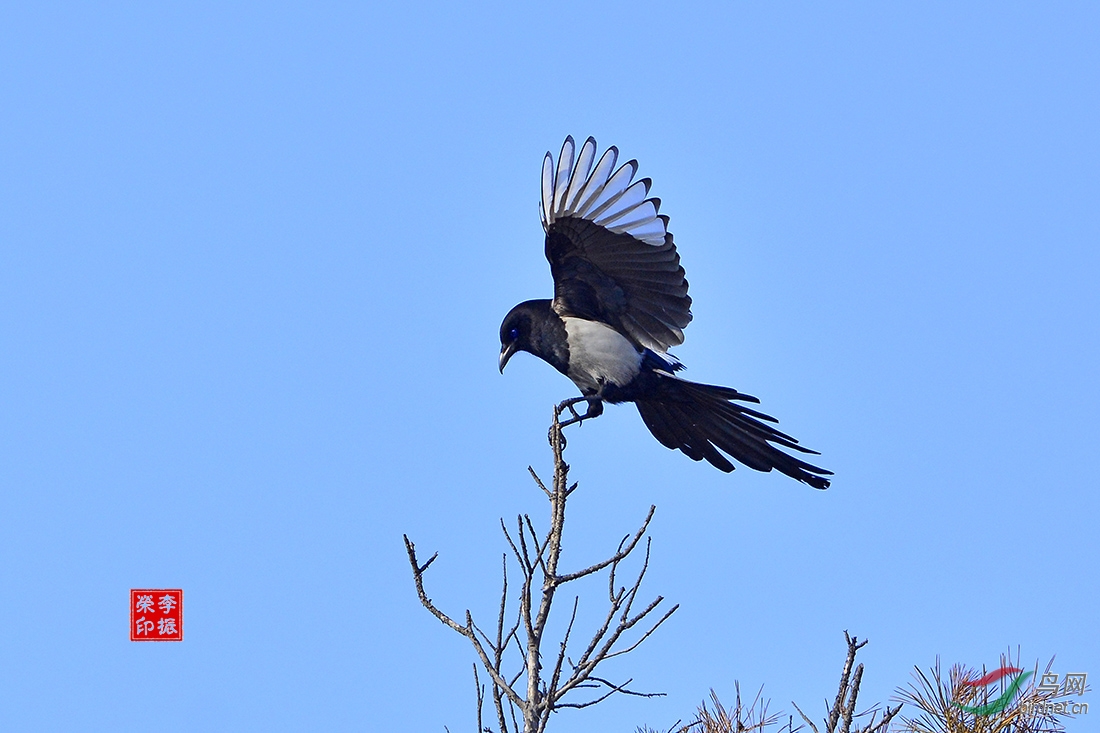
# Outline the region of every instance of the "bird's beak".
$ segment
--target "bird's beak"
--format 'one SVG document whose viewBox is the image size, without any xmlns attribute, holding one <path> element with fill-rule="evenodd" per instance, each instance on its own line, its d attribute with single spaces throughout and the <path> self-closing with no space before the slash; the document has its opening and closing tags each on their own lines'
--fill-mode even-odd
<svg viewBox="0 0 1100 733">
<path fill-rule="evenodd" d="M 502 373 L 506 365 L 512 356 L 518 349 L 518 348 L 514 342 L 502 348 L 499 358 L 499 367 L 500 373 Z"/>
</svg>

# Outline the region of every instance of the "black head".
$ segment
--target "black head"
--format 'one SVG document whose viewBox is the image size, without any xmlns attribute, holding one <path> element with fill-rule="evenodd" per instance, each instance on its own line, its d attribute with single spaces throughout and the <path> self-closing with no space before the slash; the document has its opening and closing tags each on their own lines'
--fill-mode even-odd
<svg viewBox="0 0 1100 733">
<path fill-rule="evenodd" d="M 505 318 L 500 329 L 501 350 L 499 364 L 501 372 L 513 354 L 519 351 L 526 351 L 544 360 L 562 373 L 568 373 L 568 351 L 567 334 L 563 320 L 553 309 L 550 299 L 525 301 L 514 307 Z"/>
<path fill-rule="evenodd" d="M 525 351 L 532 353 L 535 314 L 532 301 L 527 301 L 516 306 L 507 314 L 500 328 L 501 350 L 499 360 L 499 368 L 502 373 L 508 361 L 518 351 Z"/>
</svg>

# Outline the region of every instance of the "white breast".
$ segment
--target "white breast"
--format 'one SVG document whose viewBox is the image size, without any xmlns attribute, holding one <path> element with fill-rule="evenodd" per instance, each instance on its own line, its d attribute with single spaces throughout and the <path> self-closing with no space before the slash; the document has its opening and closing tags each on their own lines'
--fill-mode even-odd
<svg viewBox="0 0 1100 733">
<path fill-rule="evenodd" d="M 626 385 L 639 373 L 642 356 L 629 340 L 612 328 L 602 323 L 567 316 L 562 318 L 565 325 L 569 348 L 569 369 L 567 375 L 585 393 L 599 392 L 605 384 Z"/>
</svg>

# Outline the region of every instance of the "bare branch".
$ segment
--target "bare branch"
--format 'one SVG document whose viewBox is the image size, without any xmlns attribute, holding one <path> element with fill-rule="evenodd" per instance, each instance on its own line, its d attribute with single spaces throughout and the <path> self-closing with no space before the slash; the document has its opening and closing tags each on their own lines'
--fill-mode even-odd
<svg viewBox="0 0 1100 733">
<path fill-rule="evenodd" d="M 445 625 L 470 640 L 482 669 L 488 674 L 500 733 L 522 730 L 526 733 L 542 733 L 554 709 L 590 707 L 616 693 L 650 698 L 661 693 L 644 693 L 629 689 L 631 680 L 618 685 L 593 674 L 602 662 L 634 651 L 679 608 L 675 605 L 654 622 L 638 628 L 644 632 L 630 644 L 622 637 L 652 615 L 664 599 L 659 595 L 637 614 L 632 610 L 649 564 L 652 540 L 648 540 L 640 569 L 631 586 L 616 589 L 617 570 L 645 537 L 656 508 L 651 505 L 638 531 L 623 536 L 612 556 L 574 572 L 559 574 L 567 500 L 579 484 L 569 481 L 569 467 L 563 458 L 566 442 L 559 416 L 574 403 L 567 401 L 555 406 L 548 438 L 554 459 L 552 482 L 545 483 L 530 465 L 527 472 L 549 501 L 549 523 L 542 537 L 529 515 L 518 515 L 515 538 L 502 520 L 500 525 L 512 557 L 520 569 L 522 583 L 514 610 L 509 610 L 508 552 L 502 556 L 502 580 L 494 635 L 486 633 L 466 610 L 464 622 L 452 618 L 435 606 L 424 590 L 423 575 L 438 555 L 419 565 L 413 543 L 404 537 L 420 603 Z M 577 663 L 571 660 L 568 649 L 575 632 L 581 599 L 576 596 L 549 675 L 545 675 L 542 662 L 543 643 L 558 588 L 567 583 L 590 576 L 608 570 L 608 609 L 602 624 L 595 630 Z M 480 733 L 491 730 L 483 725 L 485 691 L 475 664 L 478 723 Z M 601 690 L 592 700 L 564 701 L 566 694 L 579 689 Z M 512 668 L 513 655 L 519 656 L 520 664 Z"/>
<path fill-rule="evenodd" d="M 605 660 L 629 653 L 635 649 L 653 633 L 680 607 L 678 603 L 670 609 L 647 631 L 636 641 L 630 646 L 620 650 L 615 651 L 605 656 Z M 657 602 L 663 599 L 659 597 Z"/>
<path fill-rule="evenodd" d="M 849 733 L 851 723 L 854 713 L 864 668 L 862 664 L 857 665 L 851 687 L 850 697 L 846 706 L 843 712 L 843 724 L 841 730 L 842 733 Z"/>
<path fill-rule="evenodd" d="M 589 678 L 598 685 L 608 688 L 607 692 L 592 700 L 579 703 L 566 703 L 556 706 L 559 708 L 567 708 L 580 709 L 592 706 L 601 702 L 616 693 L 646 698 L 661 697 L 665 696 L 665 693 L 644 693 L 628 689 L 626 686 L 634 680 L 630 679 L 620 685 L 616 685 L 607 680 L 593 676 Z"/>
<path fill-rule="evenodd" d="M 882 714 L 883 718 L 876 723 L 875 718 L 880 713 L 877 706 L 860 713 L 856 712 L 864 668 L 863 664 L 855 664 L 856 656 L 859 650 L 867 644 L 867 640 L 861 641 L 845 632 L 845 637 L 848 647 L 835 700 L 832 706 L 826 708 L 825 733 L 849 733 L 854 730 L 858 733 L 883 733 L 890 722 L 899 711 L 901 706 L 891 709 L 888 705 Z M 793 701 L 792 704 L 805 722 L 815 733 L 819 733 L 819 729 Z M 852 725 L 855 720 L 870 715 L 869 721 L 862 727 Z"/>
<path fill-rule="evenodd" d="M 844 702 L 848 689 L 852 667 L 858 647 L 855 640 L 845 631 L 845 635 L 848 646 L 848 651 L 846 661 L 843 667 L 837 695 L 833 705 L 829 712 L 826 728 L 828 733 L 833 733 L 844 706 Z"/>
<path fill-rule="evenodd" d="M 598 572 L 609 565 L 619 562 L 624 559 L 631 553 L 645 533 L 656 509 L 652 504 L 642 525 L 625 548 L 620 544 L 619 550 L 611 557 L 601 562 L 579 571 L 561 576 L 559 576 L 559 583 L 565 583 Z"/>
<path fill-rule="evenodd" d="M 547 488 L 531 466 L 528 466 L 528 470 L 537 485 L 548 497 L 552 496 L 550 491 Z"/>
<path fill-rule="evenodd" d="M 482 715 L 484 699 L 484 687 L 481 685 L 478 674 L 477 664 L 472 664 L 475 683 L 476 705 L 477 729 L 478 733 L 482 733 L 485 729 L 482 720 Z"/>
<path fill-rule="evenodd" d="M 579 596 L 575 596 L 572 613 L 563 638 L 560 644 L 559 653 L 556 660 L 549 687 L 550 690 L 557 689 L 563 665 L 565 661 L 568 643 L 574 625 L 579 604 Z"/>
<path fill-rule="evenodd" d="M 818 729 L 806 714 L 792 701 L 791 705 L 792 704 L 806 723 L 815 733 L 819 733 Z"/>
<path fill-rule="evenodd" d="M 523 557 L 511 537 L 508 531 L 503 519 L 499 519 L 502 531 L 519 564 L 523 567 Z"/>
<path fill-rule="evenodd" d="M 435 607 L 425 593 L 423 586 L 423 573 L 439 553 L 435 555 L 423 566 L 418 565 L 415 550 L 415 546 L 406 535 L 403 535 L 409 560 L 411 565 L 418 595 L 422 604 L 444 624 L 461 634 L 466 635 L 466 630 L 441 611 Z"/>
<path fill-rule="evenodd" d="M 460 625 L 436 607 L 427 596 L 423 586 L 423 569 L 428 567 L 430 562 L 421 567 L 417 562 L 414 544 L 404 535 L 404 539 L 410 564 L 413 570 L 414 579 L 419 599 L 424 607 L 430 611 L 438 619 L 453 630 L 469 639 L 474 647 L 484 668 L 489 672 L 496 684 L 501 686 L 505 694 L 514 699 L 516 703 L 521 702 L 518 694 L 507 685 L 505 681 L 494 669 L 487 655 L 474 630 L 473 622 L 468 610 L 466 614 L 466 625 Z"/>
</svg>

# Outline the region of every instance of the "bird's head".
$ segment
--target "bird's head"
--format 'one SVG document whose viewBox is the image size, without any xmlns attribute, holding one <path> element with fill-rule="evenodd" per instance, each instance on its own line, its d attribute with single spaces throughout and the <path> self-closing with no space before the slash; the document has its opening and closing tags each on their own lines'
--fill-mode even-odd
<svg viewBox="0 0 1100 733">
<path fill-rule="evenodd" d="M 512 355 L 518 351 L 529 351 L 530 347 L 528 345 L 531 333 L 531 315 L 517 306 L 509 311 L 500 327 L 500 373 L 504 374 L 504 369 Z"/>
<path fill-rule="evenodd" d="M 505 318 L 500 328 L 501 351 L 499 358 L 499 367 L 501 374 L 512 356 L 518 351 L 531 351 L 531 338 L 533 327 L 532 315 L 527 303 L 522 303 L 512 309 Z"/>
</svg>

